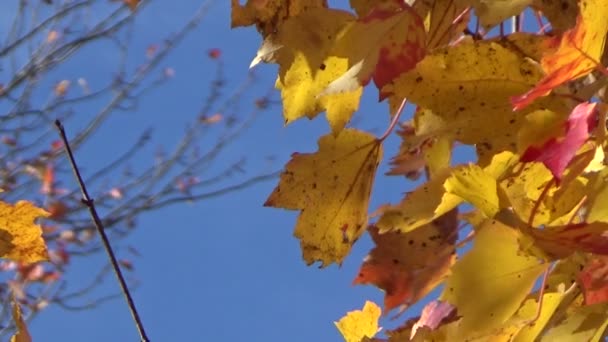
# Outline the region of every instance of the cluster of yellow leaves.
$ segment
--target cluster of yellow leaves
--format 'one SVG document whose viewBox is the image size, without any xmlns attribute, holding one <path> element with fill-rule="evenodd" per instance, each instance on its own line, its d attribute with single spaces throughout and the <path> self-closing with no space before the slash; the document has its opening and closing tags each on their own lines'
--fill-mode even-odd
<svg viewBox="0 0 608 342">
<path fill-rule="evenodd" d="M 608 235 L 607 100 L 608 71 L 599 63 L 608 60 L 605 44 L 608 27 L 608 2 L 601 0 L 350 0 L 351 11 L 329 8 L 326 1 L 291 1 L 251 0 L 242 5 L 233 0 L 232 26 L 256 25 L 264 41 L 252 63 L 278 63 L 276 87 L 281 93 L 285 123 L 325 112 L 332 132 L 320 139 L 317 153 L 294 154 L 265 205 L 300 211 L 294 235 L 299 238 L 306 263 L 341 264 L 359 237 L 367 231 L 375 243 L 353 283 L 372 284 L 385 291 L 384 313 L 396 308 L 406 309 L 442 283 L 445 287 L 438 300 L 430 303 L 419 318 L 377 337 L 379 310 L 368 302 L 362 311 L 352 312 L 336 324 L 347 341 L 503 340 L 528 341 L 539 339 L 551 341 L 568 334 L 579 340 L 601 340 L 608 325 Z M 358 106 L 363 89 L 373 80 L 382 100 L 388 100 L 391 116 L 406 99 L 416 107 L 412 120 L 403 124 L 398 134 L 402 141 L 398 154 L 393 157 L 390 174 L 414 179 L 426 175 L 425 182 L 407 194 L 400 203 L 380 207 L 377 220 L 368 226 L 369 199 L 376 171 L 381 160 L 383 139 L 353 128 L 345 128 Z M 506 35 L 504 21 L 529 9 L 539 14 L 538 27 Z M 452 158 L 456 144 L 473 146 L 477 157 L 468 164 L 455 164 Z M 470 32 L 472 18 L 477 18 L 481 31 Z M 501 32 L 498 36 L 487 35 L 484 31 Z"/>
</svg>

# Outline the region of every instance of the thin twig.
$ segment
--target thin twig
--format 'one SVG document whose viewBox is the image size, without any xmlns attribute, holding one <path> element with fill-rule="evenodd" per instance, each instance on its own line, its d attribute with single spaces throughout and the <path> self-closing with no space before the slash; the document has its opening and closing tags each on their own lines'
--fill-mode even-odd
<svg viewBox="0 0 608 342">
<path fill-rule="evenodd" d="M 119 265 L 106 234 L 104 226 L 101 219 L 98 214 L 94 204 L 94 200 L 90 198 L 84 182 L 81 176 L 66 135 L 65 130 L 60 120 L 56 120 L 55 125 L 58 130 L 62 140 L 75 176 L 79 184 L 82 194 L 82 201 L 88 208 L 97 230 L 102 240 L 105 249 L 111 262 L 114 272 L 119 282 L 123 294 L 126 300 L 139 333 L 141 340 L 146 342 L 150 341 L 147 336 L 143 325 Z"/>
</svg>

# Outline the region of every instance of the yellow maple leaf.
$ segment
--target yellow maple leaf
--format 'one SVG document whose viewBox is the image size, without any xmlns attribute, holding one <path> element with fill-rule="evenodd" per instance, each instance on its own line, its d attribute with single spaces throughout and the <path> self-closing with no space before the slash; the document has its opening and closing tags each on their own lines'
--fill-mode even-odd
<svg viewBox="0 0 608 342">
<path fill-rule="evenodd" d="M 349 24 L 340 34 L 336 40 L 331 53 L 333 55 L 347 58 L 349 65 L 349 70 L 340 77 L 329 84 L 322 94 L 329 94 L 346 92 L 356 90 L 359 86 L 366 85 L 372 77 L 377 87 L 381 89 L 400 74 L 413 68 L 426 54 L 426 35 L 423 22 L 416 12 L 407 4 L 397 2 L 377 4 L 368 15 Z M 381 92 L 380 96 L 381 100 L 388 95 Z"/>
<path fill-rule="evenodd" d="M 301 240 L 304 260 L 309 264 L 319 260 L 325 266 L 333 262 L 341 264 L 350 251 L 352 245 L 365 230 L 368 219 L 368 204 L 375 173 L 382 156 L 381 144 L 373 135 L 353 129 L 346 129 L 336 137 L 331 134 L 321 137 L 318 142 L 319 148 L 318 152 L 310 154 L 295 154 L 286 166 L 278 185 L 266 201 L 265 206 L 269 206 L 302 211 L 298 219 L 294 235 Z"/>
<path fill-rule="evenodd" d="M 473 332 L 487 331 L 499 326 L 516 312 L 524 299 L 532 288 L 536 280 L 549 265 L 540 263 L 534 256 L 523 255 L 519 250 L 520 246 L 518 241 L 521 235 L 518 231 L 495 220 L 487 220 L 476 231 L 476 237 L 472 249 L 452 267 L 452 275 L 447 279 L 444 291 L 441 298 L 456 306 L 458 314 L 462 316 L 459 325 L 457 334 L 461 339 Z"/>
<path fill-rule="evenodd" d="M 23 318 L 20 305 L 13 296 L 12 302 L 13 310 L 13 319 L 15 323 L 17 331 L 11 338 L 10 342 L 31 342 L 32 340 L 31 335 L 30 335 L 26 324 Z"/>
<path fill-rule="evenodd" d="M 285 22 L 277 34 L 268 38 L 273 41 L 266 46 L 276 46 L 271 50 L 274 55 L 272 60 L 279 64 L 279 75 L 275 85 L 281 92 L 283 107 L 283 114 L 286 124 L 305 116 L 312 119 L 325 110 L 333 132 L 337 134 L 350 119 L 352 115 L 358 108 L 362 90 L 360 86 L 353 90 L 338 94 L 322 94 L 323 90 L 332 82 L 344 74 L 349 68 L 348 58 L 332 55 L 330 51 L 338 34 L 346 25 L 354 20 L 353 16 L 347 12 L 323 8 L 317 8 L 306 12 Z"/>
<path fill-rule="evenodd" d="M 462 203 L 463 199 L 460 197 L 445 191 L 444 187 L 444 183 L 448 178 L 453 170 L 449 169 L 442 169 L 435 177 L 416 189 L 412 192 L 408 193 L 401 203 L 397 205 L 386 207 L 381 209 L 382 215 L 376 224 L 381 233 L 394 230 L 405 232 L 411 231 L 431 222 L 437 218 L 443 215 Z"/>
<path fill-rule="evenodd" d="M 490 28 L 502 22 L 508 18 L 521 13 L 525 8 L 531 4 L 533 0 L 467 0 L 466 2 L 470 3 L 474 7 L 481 24 L 486 28 Z"/>
<path fill-rule="evenodd" d="M 606 313 L 608 310 L 608 303 L 602 303 L 591 305 L 587 305 L 583 306 L 574 301 L 568 309 L 567 319 L 564 319 L 558 322 L 544 334 L 541 341 L 590 341 L 594 342 L 605 341 L 603 336 L 608 325 L 608 319 L 606 319 Z"/>
<path fill-rule="evenodd" d="M 291 17 L 297 16 L 303 12 L 310 9 L 323 7 L 327 7 L 327 0 L 247 0 L 246 4 L 241 5 L 239 0 L 231 0 L 231 27 L 255 25 L 262 34 L 264 36 L 274 33 L 282 23 Z"/>
<path fill-rule="evenodd" d="M 532 6 L 535 9 L 542 12 L 543 16 L 548 19 L 551 25 L 551 30 L 559 34 L 571 28 L 575 25 L 577 16 L 579 12 L 578 9 L 578 0 L 533 0 Z"/>
<path fill-rule="evenodd" d="M 540 69 L 531 61 L 493 42 L 485 41 L 467 41 L 452 47 L 438 49 L 432 54 L 428 55 L 411 71 L 399 77 L 391 84 L 387 85 L 383 91 L 392 92 L 398 97 L 405 98 L 422 107 L 431 111 L 435 116 L 443 119 L 443 126 L 437 121 L 437 130 L 441 129 L 444 136 L 450 137 L 463 143 L 476 145 L 481 165 L 487 165 L 492 155 L 503 150 L 515 151 L 517 142 L 516 132 L 523 126 L 526 112 L 513 112 L 509 97 L 530 89 L 542 76 Z M 547 100 L 541 103 L 546 108 L 559 112 L 565 110 L 561 101 L 552 98 L 553 102 Z M 538 109 L 530 107 L 528 111 Z M 496 127 L 506 127 L 497 130 Z"/>
<path fill-rule="evenodd" d="M 446 45 L 462 35 L 464 28 L 466 28 L 469 22 L 469 15 L 462 14 L 469 5 L 465 1 L 443 0 L 427 0 L 423 1 L 415 1 L 412 8 L 423 18 L 425 27 L 427 34 L 427 48 L 431 49 Z"/>
<path fill-rule="evenodd" d="M 34 220 L 40 217 L 46 217 L 50 214 L 43 210 L 26 201 L 20 201 L 13 205 L 0 201 L 0 257 L 9 259 L 25 263 L 31 263 L 41 261 L 48 260 L 46 245 L 42 237 L 42 231 L 40 226 L 34 223 Z"/>
<path fill-rule="evenodd" d="M 585 76 L 595 69 L 603 53 L 606 36 L 608 29 L 608 21 L 604 19 L 608 16 L 608 2 L 601 0 L 580 1 L 581 13 L 577 18 L 577 22 L 574 28 L 555 38 L 548 43 L 555 48 L 553 53 L 546 54 L 541 61 L 542 68 L 546 75 L 534 88 L 520 96 L 513 97 L 512 101 L 515 109 L 521 109 L 531 103 L 539 97 L 547 95 L 556 87 L 569 81 Z"/>
<path fill-rule="evenodd" d="M 366 338 L 372 338 L 378 331 L 378 320 L 381 314 L 381 308 L 372 301 L 366 301 L 366 302 L 362 310 L 349 311 L 346 316 L 342 317 L 339 321 L 334 323 L 344 338 L 346 342 L 360 342 Z"/>
<path fill-rule="evenodd" d="M 491 193 L 498 191 L 492 183 L 501 178 L 503 173 L 514 165 L 517 161 L 513 154 L 506 152 L 495 155 L 490 164 L 483 170 L 479 170 L 479 166 L 460 166 L 450 169 L 442 169 L 434 177 L 412 192 L 408 193 L 400 204 L 382 208 L 382 215 L 376 224 L 381 233 L 393 230 L 398 230 L 402 232 L 408 232 L 431 222 L 454 208 L 466 200 L 479 205 L 488 214 L 495 212 L 498 205 L 497 195 Z M 489 197 L 484 200 L 475 195 L 470 191 L 464 188 L 462 174 L 469 173 L 471 169 L 477 170 L 472 175 L 474 181 L 483 181 L 473 186 L 480 191 L 486 191 Z"/>
<path fill-rule="evenodd" d="M 486 217 L 491 218 L 500 210 L 496 179 L 475 164 L 471 164 L 467 166 L 454 171 L 452 175 L 445 181 L 444 186 L 447 192 L 458 196 L 471 204 L 480 210 Z"/>
</svg>

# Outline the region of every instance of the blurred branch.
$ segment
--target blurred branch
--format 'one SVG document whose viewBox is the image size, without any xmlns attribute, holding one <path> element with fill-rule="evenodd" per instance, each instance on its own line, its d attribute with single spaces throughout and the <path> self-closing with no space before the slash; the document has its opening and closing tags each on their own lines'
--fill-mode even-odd
<svg viewBox="0 0 608 342">
<path fill-rule="evenodd" d="M 109 270 L 106 266 L 88 279 L 78 279 L 77 283 L 70 276 L 74 264 L 102 252 L 100 240 L 95 237 L 94 228 L 71 177 L 61 144 L 57 144 L 53 121 L 59 119 L 66 123 L 76 122 L 72 147 L 78 149 L 89 143 L 101 144 L 113 138 L 94 135 L 117 113 L 136 111 L 140 103 L 154 96 L 154 92 L 173 81 L 173 68 L 162 68 L 174 50 L 202 23 L 213 1 L 204 1 L 175 32 L 159 39 L 151 51 L 146 51 L 145 60 L 141 61 L 141 51 L 133 51 L 135 17 L 145 15 L 146 0 L 133 13 L 123 4 L 92 0 L 58 1 L 50 5 L 41 1 L 14 0 L 14 17 L 0 38 L 0 75 L 5 82 L 0 84 L 0 186 L 4 200 L 30 200 L 45 208 L 52 216 L 42 222 L 51 262 L 27 266 L 0 260 L 0 327 L 0 336 L 12 334 L 14 327 L 11 322 L 9 294 L 17 290 L 22 306 L 29 309 L 28 320 L 37 316 L 49 305 L 56 305 L 67 310 L 92 309 L 117 296 L 100 291 Z M 277 177 L 274 167 L 250 170 L 245 151 L 240 157 L 229 154 L 229 147 L 238 142 L 264 112 L 275 106 L 274 90 L 257 90 L 255 74 L 249 74 L 235 89 L 228 89 L 223 61 L 217 56 L 210 56 L 216 71 L 183 133 L 170 151 L 151 152 L 158 143 L 152 130 L 145 127 L 133 133 L 134 140 L 122 149 L 113 147 L 106 155 L 95 156 L 98 166 L 81 165 L 84 180 L 91 191 L 102 223 L 112 239 L 124 238 L 137 228 L 135 222 L 141 214 L 177 204 L 208 200 L 232 193 Z M 91 49 L 102 49 L 117 57 L 117 63 L 110 65 L 110 77 L 90 84 L 87 79 L 70 80 L 62 77 L 65 67 L 72 65 L 75 57 L 86 55 Z"/>
</svg>

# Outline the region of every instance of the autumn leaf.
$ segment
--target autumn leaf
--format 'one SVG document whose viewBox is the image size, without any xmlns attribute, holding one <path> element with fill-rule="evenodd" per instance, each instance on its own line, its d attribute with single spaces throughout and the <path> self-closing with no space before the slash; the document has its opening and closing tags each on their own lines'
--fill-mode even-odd
<svg viewBox="0 0 608 342">
<path fill-rule="evenodd" d="M 585 301 L 585 305 L 590 305 L 600 303 L 608 302 L 608 257 L 599 255 L 601 256 L 594 256 L 577 276 L 578 280 L 581 286 Z"/>
<path fill-rule="evenodd" d="M 380 101 L 389 95 L 382 91 L 383 87 L 401 74 L 414 68 L 417 62 L 423 58 L 426 52 L 425 32 L 422 20 L 412 8 L 404 3 L 394 2 L 392 3 L 380 3 L 371 9 L 368 14 L 349 25 L 340 35 L 335 43 L 335 48 L 331 53 L 348 59 L 350 68 L 339 78 L 330 83 L 322 94 L 331 94 L 352 91 L 367 84 L 372 76 L 376 86 L 381 90 Z"/>
<path fill-rule="evenodd" d="M 581 103 L 574 108 L 565 125 L 565 133 L 563 137 L 554 137 L 545 142 L 542 147 L 531 146 L 525 151 L 521 157 L 522 162 L 538 161 L 543 163 L 551 172 L 556 181 L 559 183 L 565 170 L 581 146 L 587 141 L 590 132 L 594 129 L 597 124 L 596 103 Z"/>
<path fill-rule="evenodd" d="M 502 22 L 508 18 L 516 15 L 520 13 L 528 6 L 532 3 L 532 0 L 469 0 L 465 2 L 469 2 L 474 8 L 482 26 L 486 28 L 490 28 Z"/>
<path fill-rule="evenodd" d="M 544 292 L 542 299 L 542 306 L 539 306 L 538 295 L 535 293 L 531 295 L 532 298 L 525 301 L 520 308 L 514 318 L 510 319 L 510 325 L 515 327 L 517 332 L 511 341 L 516 342 L 522 342 L 535 341 L 540 337 L 566 295 L 562 292 Z M 533 323 L 529 322 L 534 319 Z"/>
<path fill-rule="evenodd" d="M 474 194 L 470 193 L 458 179 L 459 174 L 470 173 L 467 169 L 476 168 L 475 166 L 459 166 L 452 169 L 444 169 L 438 172 L 436 176 L 405 196 L 400 204 L 384 207 L 378 210 L 383 214 L 375 225 L 383 232 L 397 230 L 404 232 L 410 231 L 430 222 L 451 210 L 466 200 L 477 203 L 489 211 L 495 211 L 497 204 L 496 195 L 491 195 L 493 190 L 491 180 L 488 185 L 488 177 L 492 177 L 495 182 L 518 161 L 512 153 L 504 152 L 495 156 L 479 177 L 483 180 L 483 184 L 474 185 L 481 191 L 485 191 L 491 196 L 487 199 L 481 198 Z M 477 181 L 473 178 L 473 182 Z"/>
<path fill-rule="evenodd" d="M 515 313 L 539 276 L 546 268 L 548 264 L 541 264 L 537 258 L 519 253 L 519 245 L 518 240 L 520 235 L 517 231 L 494 220 L 488 220 L 476 230 L 476 235 L 473 246 L 452 268 L 452 275 L 447 279 L 441 299 L 446 300 L 457 308 L 458 315 L 463 317 L 459 322 L 458 336 L 462 337 L 474 332 L 488 331 L 499 326 Z"/>
<path fill-rule="evenodd" d="M 547 18 L 551 25 L 552 30 L 557 33 L 561 33 L 575 26 L 577 16 L 579 13 L 578 4 L 579 0 L 533 0 L 532 4 L 533 8 L 541 12 Z"/>
<path fill-rule="evenodd" d="M 47 212 L 26 201 L 20 201 L 13 205 L 0 201 L 0 257 L 22 262 L 29 263 L 48 260 L 47 248 L 42 237 L 42 231 L 39 225 L 34 224 L 36 218 L 49 216 Z"/>
<path fill-rule="evenodd" d="M 362 310 L 357 310 L 349 312 L 337 322 L 334 323 L 344 338 L 346 342 L 362 342 L 366 337 L 371 338 L 379 331 L 378 322 L 381 313 L 381 309 L 374 303 L 367 300 Z"/>
<path fill-rule="evenodd" d="M 255 24 L 264 37 L 277 31 L 278 27 L 285 21 L 291 17 L 295 17 L 309 9 L 320 8 L 326 8 L 328 4 L 326 0 L 247 0 L 245 5 L 241 5 L 239 0 L 231 0 L 231 27 L 246 26 Z"/>
<path fill-rule="evenodd" d="M 457 237 L 457 210 L 453 210 L 428 224 L 406 233 L 394 232 L 380 233 L 376 227 L 370 227 L 369 232 L 376 245 L 365 259 L 353 284 L 374 284 L 385 292 L 384 310 L 387 312 L 401 305 L 405 308 L 421 299 L 439 284 L 446 275 L 456 258 L 454 243 Z"/>
<path fill-rule="evenodd" d="M 404 123 L 398 134 L 402 140 L 398 154 L 391 159 L 392 169 L 386 174 L 391 175 L 403 175 L 412 180 L 416 180 L 422 171 L 426 171 L 432 178 L 443 169 L 449 167 L 452 153 L 452 143 L 451 139 L 443 136 L 441 130 L 440 126 L 444 124 L 441 119 L 428 110 L 418 109 L 412 123 Z"/>
<path fill-rule="evenodd" d="M 542 58 L 541 64 L 546 76 L 532 89 L 522 95 L 513 97 L 512 102 L 514 110 L 522 109 L 540 97 L 548 95 L 554 88 L 569 81 L 585 76 L 595 69 L 604 49 L 605 40 L 608 29 L 608 23 L 605 19 L 608 15 L 608 3 L 602 0 L 580 1 L 581 12 L 577 19 L 576 26 L 548 44 L 558 47 L 554 53 L 547 54 Z"/>
<path fill-rule="evenodd" d="M 432 178 L 435 175 L 441 170 L 450 166 L 452 144 L 450 140 L 434 134 L 425 134 L 415 127 L 406 122 L 398 132 L 398 134 L 402 140 L 398 154 L 391 159 L 390 163 L 392 167 L 386 175 L 403 175 L 409 179 L 415 180 L 426 170 Z"/>
<path fill-rule="evenodd" d="M 491 174 L 487 173 L 477 165 L 472 164 L 455 170 L 452 175 L 448 178 L 444 184 L 447 193 L 450 193 L 460 197 L 477 208 L 488 218 L 492 218 L 500 209 L 497 187 L 497 180 Z"/>
<path fill-rule="evenodd" d="M 333 262 L 340 264 L 349 252 L 352 245 L 364 231 L 367 224 L 369 198 L 376 170 L 382 156 L 381 146 L 374 136 L 354 129 L 346 129 L 339 136 L 327 135 L 320 138 L 318 152 L 310 154 L 294 154 L 282 174 L 279 184 L 266 201 L 265 206 L 269 206 L 301 211 L 294 235 L 300 239 L 303 252 L 303 257 L 307 264 L 321 260 L 323 267 Z"/>
<path fill-rule="evenodd" d="M 276 88 L 280 90 L 283 106 L 283 114 L 286 124 L 305 116 L 311 119 L 323 111 L 327 111 L 327 118 L 334 133 L 338 134 L 350 119 L 354 111 L 358 109 L 362 88 L 358 87 L 350 91 L 337 94 L 322 94 L 325 88 L 332 82 L 346 73 L 350 66 L 348 58 L 330 53 L 334 46 L 334 41 L 342 30 L 350 23 L 354 21 L 354 17 L 347 12 L 323 8 L 309 10 L 296 17 L 292 17 L 283 23 L 280 31 L 268 38 L 261 48 L 269 51 L 259 52 L 257 58 L 264 61 L 276 62 L 279 66 L 279 75 L 275 84 Z M 264 46 L 269 43 L 269 47 Z"/>
<path fill-rule="evenodd" d="M 403 200 L 397 205 L 386 206 L 379 209 L 382 215 L 375 224 L 381 234 L 390 231 L 398 231 L 405 233 L 412 231 L 424 225 L 445 214 L 459 205 L 464 200 L 460 197 L 446 192 L 444 187 L 444 183 L 451 173 L 452 169 L 445 169 L 434 178 L 428 181 L 413 191 L 407 194 Z"/>
<path fill-rule="evenodd" d="M 19 304 L 13 296 L 12 305 L 13 309 L 12 313 L 16 328 L 17 332 L 11 337 L 11 342 L 31 342 L 32 340 L 31 335 L 30 335 L 26 324 L 22 314 L 21 308 Z"/>
<path fill-rule="evenodd" d="M 514 151 L 517 141 L 516 132 L 523 126 L 525 113 L 513 112 L 508 97 L 523 92 L 533 86 L 541 77 L 541 72 L 534 63 L 518 54 L 512 52 L 496 43 L 486 41 L 472 42 L 462 42 L 455 46 L 438 49 L 433 53 L 428 55 L 412 70 L 396 79 L 393 83 L 386 86 L 386 91 L 395 93 L 397 97 L 406 98 L 410 101 L 430 111 L 436 116 L 444 120 L 442 126 L 440 121 L 434 124 L 444 137 L 450 137 L 465 144 L 475 144 L 482 163 L 487 163 L 493 154 L 506 150 Z M 563 106 L 556 106 L 558 102 L 542 102 L 547 109 L 563 110 Z"/>
<path fill-rule="evenodd" d="M 410 339 L 413 339 L 416 334 L 417 330 L 423 327 L 427 327 L 428 329 L 433 330 L 437 328 L 442 322 L 454 316 L 455 311 L 453 306 L 446 302 L 435 300 L 427 304 L 422 311 L 421 316 L 413 326 L 411 332 Z"/>
<path fill-rule="evenodd" d="M 534 240 L 534 244 L 544 252 L 549 258 L 556 259 L 562 259 L 567 257 L 577 251 L 593 253 L 595 254 L 608 255 L 608 223 L 597 222 L 595 223 L 580 223 L 561 226 L 545 227 L 543 229 L 531 228 L 525 230 Z"/>
<path fill-rule="evenodd" d="M 608 325 L 608 319 L 605 317 L 608 310 L 608 303 L 600 303 L 595 305 L 581 306 L 576 304 L 572 304 L 567 316 L 556 322 L 542 337 L 541 341 L 547 342 L 560 340 L 575 341 L 593 341 L 598 342 L 603 340 L 602 336 Z"/>
<path fill-rule="evenodd" d="M 423 20 L 427 36 L 427 49 L 430 50 L 447 45 L 455 40 L 462 35 L 463 30 L 467 27 L 470 19 L 470 12 L 468 9 L 468 5 L 465 1 L 443 0 L 427 0 L 423 1 L 414 1 L 413 8 Z"/>
</svg>

